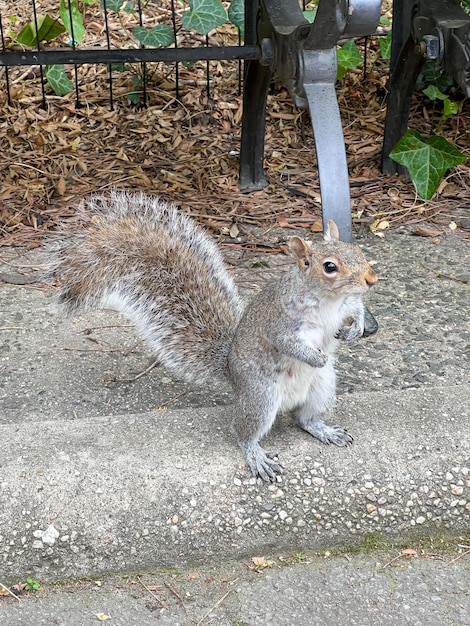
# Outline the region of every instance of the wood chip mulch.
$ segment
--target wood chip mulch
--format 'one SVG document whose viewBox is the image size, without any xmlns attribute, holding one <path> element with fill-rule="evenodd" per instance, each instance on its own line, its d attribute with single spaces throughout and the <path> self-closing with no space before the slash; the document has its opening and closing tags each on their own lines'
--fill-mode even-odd
<svg viewBox="0 0 470 626">
<path fill-rule="evenodd" d="M 73 216 L 75 206 L 86 193 L 104 191 L 112 187 L 141 189 L 176 203 L 216 232 L 234 236 L 241 225 L 302 227 L 316 232 L 321 229 L 320 195 L 312 131 L 308 113 L 296 110 L 287 91 L 280 85 L 274 85 L 268 100 L 265 163 L 269 187 L 250 194 L 241 194 L 237 186 L 242 103 L 237 62 L 211 63 L 211 99 L 207 99 L 203 62 L 189 68 L 180 67 L 180 101 L 175 100 L 174 79 L 161 67 L 149 68 L 148 107 L 137 107 L 128 102 L 129 78 L 120 74 L 114 81 L 115 110 L 110 110 L 106 87 L 106 69 L 94 66 L 80 67 L 81 107 L 76 106 L 74 93 L 61 98 L 48 93 L 44 110 L 35 76 L 12 80 L 12 104 L 8 105 L 5 89 L 0 94 L 0 245 L 37 245 L 47 231 Z M 381 222 L 395 223 L 450 219 L 470 206 L 470 161 L 448 172 L 432 202 L 419 200 L 409 180 L 384 176 L 379 169 L 385 111 L 386 71 L 372 65 L 364 81 L 361 72 L 349 72 L 337 87 L 349 164 L 353 213 L 357 224 L 375 227 Z M 439 132 L 470 156 L 470 110 L 468 100 L 462 100 L 460 113 L 449 120 Z M 414 98 L 410 126 L 428 135 L 440 117 L 439 103 L 435 105 L 422 97 Z"/>
</svg>

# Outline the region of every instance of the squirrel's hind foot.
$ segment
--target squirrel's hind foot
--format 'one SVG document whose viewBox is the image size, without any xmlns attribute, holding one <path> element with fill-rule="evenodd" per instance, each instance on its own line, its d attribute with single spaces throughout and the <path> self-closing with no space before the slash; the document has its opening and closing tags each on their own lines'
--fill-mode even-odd
<svg viewBox="0 0 470 626">
<path fill-rule="evenodd" d="M 308 422 L 304 424 L 300 424 L 302 428 L 325 444 L 333 444 L 342 447 L 351 445 L 353 441 L 352 435 L 345 429 L 338 425 L 331 426 L 327 425 L 322 421 L 316 420 L 317 421 Z"/>
<path fill-rule="evenodd" d="M 276 462 L 277 454 L 273 452 L 265 451 L 258 443 L 248 442 L 240 442 L 240 446 L 245 456 L 247 462 L 254 476 L 260 478 L 266 482 L 276 482 L 278 476 L 282 474 L 283 470 L 282 466 Z"/>
</svg>

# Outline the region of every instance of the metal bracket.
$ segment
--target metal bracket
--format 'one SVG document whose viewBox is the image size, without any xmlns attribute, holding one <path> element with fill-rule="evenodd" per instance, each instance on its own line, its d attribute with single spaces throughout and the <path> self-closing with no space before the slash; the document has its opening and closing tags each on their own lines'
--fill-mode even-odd
<svg viewBox="0 0 470 626">
<path fill-rule="evenodd" d="M 384 173 L 402 173 L 404 169 L 390 159 L 388 155 L 407 128 L 411 98 L 418 75 L 425 61 L 432 60 L 457 82 L 466 95 L 470 98 L 470 17 L 462 9 L 458 0 L 407 0 L 394 19 L 392 58 L 392 68 L 385 126 L 382 165 Z"/>
<path fill-rule="evenodd" d="M 309 24 L 301 11 L 297 0 L 263 0 L 260 4 L 260 16 L 258 34 L 262 52 L 259 67 L 266 68 L 286 85 L 296 105 L 309 111 L 312 123 L 318 163 L 324 225 L 332 218 L 338 225 L 341 238 L 346 241 L 352 241 L 352 225 L 348 173 L 341 119 L 335 89 L 337 70 L 336 46 L 339 40 L 371 34 L 375 30 L 380 17 L 380 0 L 320 0 L 314 22 Z M 247 181 L 253 185 L 253 180 L 244 180 L 241 175 L 241 187 L 246 186 Z M 241 160 L 243 169 L 243 136 Z"/>
</svg>

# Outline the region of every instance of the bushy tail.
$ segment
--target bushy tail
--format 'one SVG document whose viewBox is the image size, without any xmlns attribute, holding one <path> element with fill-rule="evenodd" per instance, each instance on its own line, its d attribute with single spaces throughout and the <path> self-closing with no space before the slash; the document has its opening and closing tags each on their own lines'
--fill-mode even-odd
<svg viewBox="0 0 470 626">
<path fill-rule="evenodd" d="M 93 195 L 84 202 L 77 224 L 57 234 L 51 246 L 51 263 L 47 274 L 49 278 L 56 277 L 60 284 L 60 299 L 69 310 L 96 305 L 112 308 L 124 314 L 134 323 L 139 334 L 155 352 L 165 366 L 187 379 L 201 382 L 225 374 L 228 353 L 233 335 L 241 315 L 241 305 L 237 290 L 216 245 L 202 229 L 186 215 L 159 199 L 142 194 L 113 191 L 108 196 Z"/>
</svg>

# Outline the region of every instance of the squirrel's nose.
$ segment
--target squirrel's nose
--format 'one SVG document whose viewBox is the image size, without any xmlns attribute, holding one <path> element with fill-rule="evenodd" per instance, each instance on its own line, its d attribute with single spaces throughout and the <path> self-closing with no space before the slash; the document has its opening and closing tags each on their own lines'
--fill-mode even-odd
<svg viewBox="0 0 470 626">
<path fill-rule="evenodd" d="M 368 288 L 372 287 L 376 282 L 377 282 L 378 278 L 377 274 L 372 270 L 370 270 L 365 276 L 365 281 Z"/>
</svg>

